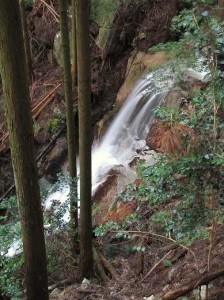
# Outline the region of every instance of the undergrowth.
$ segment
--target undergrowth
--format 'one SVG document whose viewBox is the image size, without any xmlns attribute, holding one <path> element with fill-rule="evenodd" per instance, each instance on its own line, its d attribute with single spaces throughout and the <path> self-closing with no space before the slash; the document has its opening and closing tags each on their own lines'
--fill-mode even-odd
<svg viewBox="0 0 224 300">
<path fill-rule="evenodd" d="M 18 208 L 15 195 L 0 203 L 0 208 L 8 210 L 10 214 L 0 218 L 1 223 L 0 228 L 0 254 L 1 258 L 0 265 L 0 289 L 3 294 L 13 298 L 14 299 L 19 299 L 22 297 L 25 286 L 24 278 L 25 274 L 24 265 L 24 258 L 22 250 L 21 229 L 19 218 Z M 46 252 L 47 256 L 49 284 L 63 280 L 65 278 L 74 278 L 77 267 L 71 253 L 71 242 L 68 222 L 69 206 L 69 199 L 65 195 L 62 202 L 52 199 L 50 204 L 47 209 L 44 210 L 44 225 L 46 241 Z M 53 194 L 55 192 L 60 192 L 67 188 L 69 184 L 69 178 L 66 176 L 59 176 L 59 181 L 51 188 L 42 184 L 41 194 L 43 206 L 48 196 Z M 14 243 L 14 250 L 11 248 Z M 78 182 L 76 178 L 74 182 Z M 13 252 L 17 249 L 16 253 Z"/>
<path fill-rule="evenodd" d="M 223 34 L 224 30 L 224 22 L 220 20 L 217 13 L 218 9 L 214 1 L 206 1 L 202 0 L 192 1 L 188 0 L 192 8 L 183 10 L 178 16 L 174 18 L 172 28 L 181 35 L 180 41 L 157 45 L 149 51 L 166 51 L 176 65 L 180 58 L 190 62 L 199 59 L 207 68 L 206 80 L 199 89 L 195 87 L 188 91 L 189 97 L 181 110 L 171 109 L 162 104 L 155 110 L 156 122 L 149 141 L 159 153 L 155 166 L 150 166 L 146 163 L 141 163 L 138 172 L 140 185 L 131 189 L 127 197 L 138 199 L 139 207 L 143 204 L 154 211 L 153 215 L 149 217 L 148 221 L 138 228 L 139 231 L 154 227 L 157 232 L 167 237 L 171 237 L 181 243 L 190 244 L 196 239 L 212 237 L 213 232 L 208 229 L 223 221 L 223 210 L 221 206 L 224 202 L 224 149 L 223 145 L 224 113 L 224 87 L 223 80 L 224 74 L 223 70 L 224 44 Z M 110 232 L 111 228 L 122 231 L 129 231 L 124 221 L 124 225 L 106 224 L 97 229 L 97 234 Z"/>
<path fill-rule="evenodd" d="M 168 108 L 164 104 L 155 109 L 156 124 L 149 140 L 156 150 L 162 153 L 158 157 L 156 166 L 150 167 L 144 162 L 139 167 L 139 175 L 143 183 L 139 188 L 138 197 L 144 201 L 148 201 L 149 206 L 158 207 L 157 211 L 149 221 L 160 224 L 160 230 L 166 235 L 172 236 L 181 243 L 189 243 L 200 237 L 208 237 L 209 233 L 207 229 L 213 221 L 217 223 L 223 220 L 223 211 L 220 206 L 223 202 L 224 192 L 224 157 L 222 132 L 224 127 L 223 113 L 224 107 L 224 94 L 222 61 L 224 40 L 223 36 L 224 24 L 217 16 L 217 8 L 214 1 L 196 1 L 189 1 L 192 5 L 191 9 L 184 9 L 173 21 L 173 29 L 184 34 L 179 42 L 175 42 L 159 45 L 149 50 L 164 50 L 172 57 L 179 55 L 186 58 L 188 54 L 188 49 L 193 50 L 195 57 L 202 58 L 203 62 L 207 64 L 208 72 L 207 76 L 208 82 L 202 89 L 189 91 L 189 100 L 180 111 Z"/>
</svg>

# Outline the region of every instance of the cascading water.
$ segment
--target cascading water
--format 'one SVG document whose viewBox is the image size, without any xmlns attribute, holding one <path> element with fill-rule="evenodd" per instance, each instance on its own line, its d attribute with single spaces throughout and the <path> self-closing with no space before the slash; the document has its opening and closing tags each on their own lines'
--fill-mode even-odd
<svg viewBox="0 0 224 300">
<path fill-rule="evenodd" d="M 151 127 L 153 118 L 153 109 L 163 100 L 170 89 L 174 81 L 174 77 L 170 75 L 173 73 L 164 70 L 158 70 L 139 80 L 128 97 L 125 103 L 118 114 L 115 118 L 102 140 L 99 144 L 95 144 L 92 151 L 92 189 L 94 193 L 97 188 L 105 179 L 108 172 L 115 166 L 121 166 L 128 171 L 128 163 L 136 155 L 136 151 L 144 148 L 146 144 L 145 139 Z M 69 187 L 66 186 L 58 191 L 48 196 L 44 204 L 46 210 L 51 209 L 53 199 L 63 203 L 67 200 L 69 192 Z M 17 238 L 10 246 L 6 255 L 10 257 L 21 252 L 21 240 Z M 64 222 L 69 222 L 69 212 L 67 211 L 62 218 Z"/>
<path fill-rule="evenodd" d="M 92 156 L 92 193 L 94 194 L 100 184 L 104 182 L 109 171 L 115 167 L 120 167 L 120 173 L 130 174 L 130 168 L 128 164 L 136 155 L 136 150 L 142 150 L 146 145 L 145 140 L 149 132 L 153 119 L 153 109 L 163 101 L 170 90 L 177 77 L 177 72 L 168 68 L 163 68 L 152 72 L 138 81 L 122 107 L 107 131 L 101 142 L 97 143 L 93 143 Z M 45 202 L 45 208 L 50 209 L 53 200 L 57 200 L 64 204 L 69 194 L 69 188 L 68 186 L 50 195 Z M 183 76 L 192 76 L 197 79 L 203 81 L 208 72 L 205 67 L 201 67 L 202 63 L 199 59 L 198 66 L 196 64 L 195 67 L 198 71 L 191 69 L 186 69 Z M 69 217 L 69 213 L 67 212 L 63 219 L 68 222 Z"/>
<path fill-rule="evenodd" d="M 163 100 L 170 89 L 174 81 L 174 77 L 170 71 L 162 69 L 151 73 L 138 81 L 114 120 L 100 143 L 95 142 L 92 151 L 92 193 L 94 194 L 100 184 L 104 182 L 109 171 L 116 166 L 123 167 L 127 174 L 130 169 L 128 164 L 136 154 L 136 151 L 144 148 L 146 144 L 145 139 L 151 127 L 153 118 L 153 109 Z M 45 208 L 50 209 L 53 200 L 57 200 L 64 204 L 69 194 L 69 187 L 67 186 L 50 195 L 45 202 Z M 68 211 L 63 218 L 64 221 L 68 221 L 69 217 Z"/>
<path fill-rule="evenodd" d="M 145 140 L 152 124 L 153 116 L 153 111 L 156 106 L 163 101 L 173 82 L 173 79 L 167 77 L 161 83 L 161 70 L 152 73 L 137 82 L 137 83 L 128 97 L 125 103 L 107 131 L 101 142 L 93 147 L 92 154 L 92 189 L 93 193 L 97 189 L 98 185 L 104 181 L 105 176 L 112 167 L 121 165 L 128 168 L 128 163 L 136 154 L 136 150 L 140 150 L 145 147 Z"/>
<path fill-rule="evenodd" d="M 162 69 L 151 73 L 139 80 L 136 84 L 117 115 L 100 143 L 95 142 L 92 151 L 92 193 L 95 193 L 99 185 L 104 182 L 107 174 L 113 167 L 119 166 L 123 166 L 126 171 L 129 171 L 128 163 L 136 154 L 136 150 L 139 150 L 145 147 L 145 139 L 151 127 L 153 118 L 153 109 L 163 100 L 173 84 L 174 77 L 170 71 Z M 45 203 L 45 208 L 49 209 L 53 200 L 57 200 L 63 203 L 67 200 L 69 190 L 68 186 L 59 191 L 55 192 L 48 197 Z M 68 212 L 64 218 L 65 221 L 69 216 Z"/>
</svg>

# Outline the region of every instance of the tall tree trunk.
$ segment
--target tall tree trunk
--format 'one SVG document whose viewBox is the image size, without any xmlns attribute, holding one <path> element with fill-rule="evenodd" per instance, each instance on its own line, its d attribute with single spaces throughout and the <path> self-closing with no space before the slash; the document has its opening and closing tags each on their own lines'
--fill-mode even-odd
<svg viewBox="0 0 224 300">
<path fill-rule="evenodd" d="M 77 22 L 77 53 L 78 75 L 78 96 L 79 100 L 78 104 L 79 108 L 79 148 L 80 170 L 80 261 L 80 274 L 81 278 L 91 276 L 93 271 L 92 237 L 91 199 L 91 67 L 90 52 L 89 29 L 90 0 L 76 0 L 77 8 L 76 18 Z"/>
<path fill-rule="evenodd" d="M 76 155 L 75 132 L 75 123 L 73 111 L 73 101 L 72 82 L 70 56 L 70 47 L 68 26 L 67 15 L 67 1 L 63 0 L 59 0 L 60 18 L 60 23 L 62 43 L 63 55 L 64 75 L 65 93 L 66 107 L 67 129 L 68 151 L 69 166 L 70 184 L 70 215 L 71 219 L 70 223 L 71 225 L 72 247 L 74 252 L 76 250 L 77 240 L 78 221 L 77 196 L 77 184 L 75 181 L 76 173 Z"/>
<path fill-rule="evenodd" d="M 27 300 L 48 300 L 48 296 L 47 273 L 42 211 L 41 206 L 36 165 L 34 161 L 34 144 L 33 133 L 27 72 L 21 22 L 20 17 L 20 10 L 18 0 L 0 0 L 0 71 L 2 78 L 3 89 L 5 100 L 7 121 L 10 140 L 12 161 L 21 222 L 26 274 Z"/>
<path fill-rule="evenodd" d="M 218 0 L 219 12 L 218 10 L 219 16 L 221 19 L 222 20 L 224 20 L 224 0 Z"/>
<path fill-rule="evenodd" d="M 77 85 L 77 42 L 76 31 L 77 33 L 76 24 L 76 0 L 72 0 L 72 4 L 71 2 L 72 8 L 72 48 L 72 71 L 73 87 L 76 87 Z"/>
<path fill-rule="evenodd" d="M 25 49 L 26 62 L 28 71 L 29 78 L 29 82 L 32 83 L 33 72 L 32 65 L 32 57 L 31 53 L 30 40 L 28 32 L 28 28 L 26 15 L 25 10 L 25 2 L 24 0 L 20 0 L 20 7 L 21 19 L 22 23 L 23 37 Z"/>
</svg>

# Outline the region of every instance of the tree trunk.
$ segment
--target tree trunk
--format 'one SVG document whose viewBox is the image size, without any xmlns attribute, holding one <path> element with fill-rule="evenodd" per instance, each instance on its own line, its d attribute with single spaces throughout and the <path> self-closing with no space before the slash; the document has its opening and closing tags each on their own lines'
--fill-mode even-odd
<svg viewBox="0 0 224 300">
<path fill-rule="evenodd" d="M 76 0 L 72 0 L 72 4 L 71 2 L 72 8 L 72 72 L 73 86 L 76 87 L 77 85 L 77 42 L 76 31 L 77 33 L 76 24 Z"/>
<path fill-rule="evenodd" d="M 33 133 L 27 72 L 21 22 L 20 17 L 20 10 L 18 0 L 0 0 L 0 71 L 2 78 L 3 89 L 6 108 L 6 114 L 10 140 L 12 161 L 18 202 L 21 222 L 26 275 L 27 297 L 28 300 L 48 300 L 47 272 L 43 223 L 37 172 L 36 165 L 34 161 L 34 144 Z"/>
<path fill-rule="evenodd" d="M 60 19 L 60 23 L 62 43 L 63 55 L 64 75 L 65 95 L 66 107 L 67 129 L 68 151 L 69 166 L 70 184 L 70 215 L 71 219 L 70 223 L 71 225 L 72 247 L 74 252 L 76 250 L 77 240 L 78 221 L 77 196 L 77 185 L 75 181 L 76 173 L 76 162 L 75 127 L 75 123 L 73 111 L 73 104 L 72 81 L 71 73 L 70 52 L 69 33 L 68 29 L 67 12 L 67 2 L 64 0 L 59 0 Z"/>
<path fill-rule="evenodd" d="M 89 30 L 89 24 L 90 2 L 89 0 L 76 0 L 77 10 L 76 16 L 77 24 L 77 55 L 78 75 L 79 121 L 79 148 L 80 170 L 80 261 L 80 274 L 81 278 L 91 276 L 93 271 L 92 233 L 91 202 L 91 66 L 90 53 Z"/>
<path fill-rule="evenodd" d="M 220 20 L 224 20 L 224 0 L 218 0 L 219 12 L 219 17 L 222 19 Z"/>
<path fill-rule="evenodd" d="M 33 72 L 32 67 L 32 57 L 31 53 L 30 40 L 28 32 L 27 20 L 25 10 L 25 4 L 24 0 L 20 0 L 20 9 L 22 26 L 23 36 L 24 43 L 25 49 L 26 62 L 28 71 L 29 79 L 29 83 L 32 83 Z"/>
</svg>

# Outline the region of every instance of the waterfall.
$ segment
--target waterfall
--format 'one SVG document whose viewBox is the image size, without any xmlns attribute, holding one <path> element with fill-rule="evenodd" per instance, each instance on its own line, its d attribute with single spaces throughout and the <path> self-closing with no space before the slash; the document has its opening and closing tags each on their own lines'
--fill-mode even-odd
<svg viewBox="0 0 224 300">
<path fill-rule="evenodd" d="M 101 142 L 97 143 L 93 143 L 92 156 L 92 192 L 94 193 L 102 182 L 103 183 L 108 173 L 113 167 L 122 166 L 128 171 L 128 163 L 132 158 L 136 156 L 136 151 L 144 148 L 146 144 L 145 140 L 152 124 L 153 116 L 153 109 L 164 100 L 167 93 L 172 87 L 174 80 L 174 74 L 168 69 L 161 69 L 155 71 L 140 79 L 135 85 L 132 91 L 121 108 L 114 120 L 108 129 Z M 67 199 L 69 192 L 69 187 L 65 186 L 64 188 L 48 196 L 45 202 L 45 209 L 50 209 L 53 200 L 58 200 L 63 204 Z M 63 218 L 64 221 L 68 221 L 69 217 L 68 211 Z"/>
<path fill-rule="evenodd" d="M 164 100 L 165 96 L 172 86 L 174 80 L 173 73 L 168 70 L 163 69 L 151 73 L 138 81 L 135 86 L 111 124 L 102 140 L 99 144 L 94 143 L 92 151 L 92 191 L 94 192 L 97 188 L 105 179 L 108 172 L 115 166 L 121 166 L 128 171 L 128 162 L 137 155 L 137 150 L 143 149 L 146 145 L 145 140 L 152 124 L 153 116 L 153 109 Z M 59 201 L 62 205 L 67 200 L 69 193 L 69 187 L 65 185 L 55 192 L 52 192 L 46 199 L 44 203 L 45 210 L 49 210 L 51 207 L 54 200 Z M 14 241 L 10 246 L 6 255 L 6 256 L 11 257 L 22 251 L 21 244 L 21 240 L 16 237 Z M 61 219 L 66 223 L 70 220 L 69 211 L 67 211 Z"/>
<path fill-rule="evenodd" d="M 154 115 L 153 110 L 165 99 L 167 94 L 171 89 L 177 78 L 177 71 L 167 67 L 152 72 L 138 81 L 129 95 L 112 123 L 105 134 L 103 138 L 99 143 L 95 142 L 93 143 L 92 156 L 92 193 L 94 194 L 100 184 L 104 182 L 109 171 L 115 167 L 123 167 L 128 173 L 130 170 L 128 164 L 136 155 L 138 150 L 143 150 L 146 144 L 145 140 L 148 134 L 152 124 Z M 45 202 L 45 208 L 49 209 L 53 200 L 58 200 L 62 203 L 66 202 L 69 192 L 69 188 L 68 186 L 50 195 Z M 197 66 L 194 67 L 199 70 L 189 69 L 185 69 L 184 76 L 189 76 L 203 81 L 205 78 L 208 72 L 205 67 L 201 67 L 202 63 L 199 61 Z M 69 220 L 69 213 L 67 212 L 63 220 Z"/>
<path fill-rule="evenodd" d="M 169 76 L 161 82 L 161 70 L 156 71 L 151 73 L 137 82 L 127 99 L 107 131 L 101 142 L 93 147 L 92 154 L 92 191 L 94 192 L 97 188 L 104 180 L 106 175 L 113 166 L 123 166 L 128 169 L 128 163 L 132 158 L 136 156 L 136 151 L 144 148 L 146 144 L 145 141 L 151 127 L 153 120 L 153 111 L 165 98 L 173 83 L 173 78 Z M 163 69 L 163 75 L 165 73 Z"/>
</svg>

